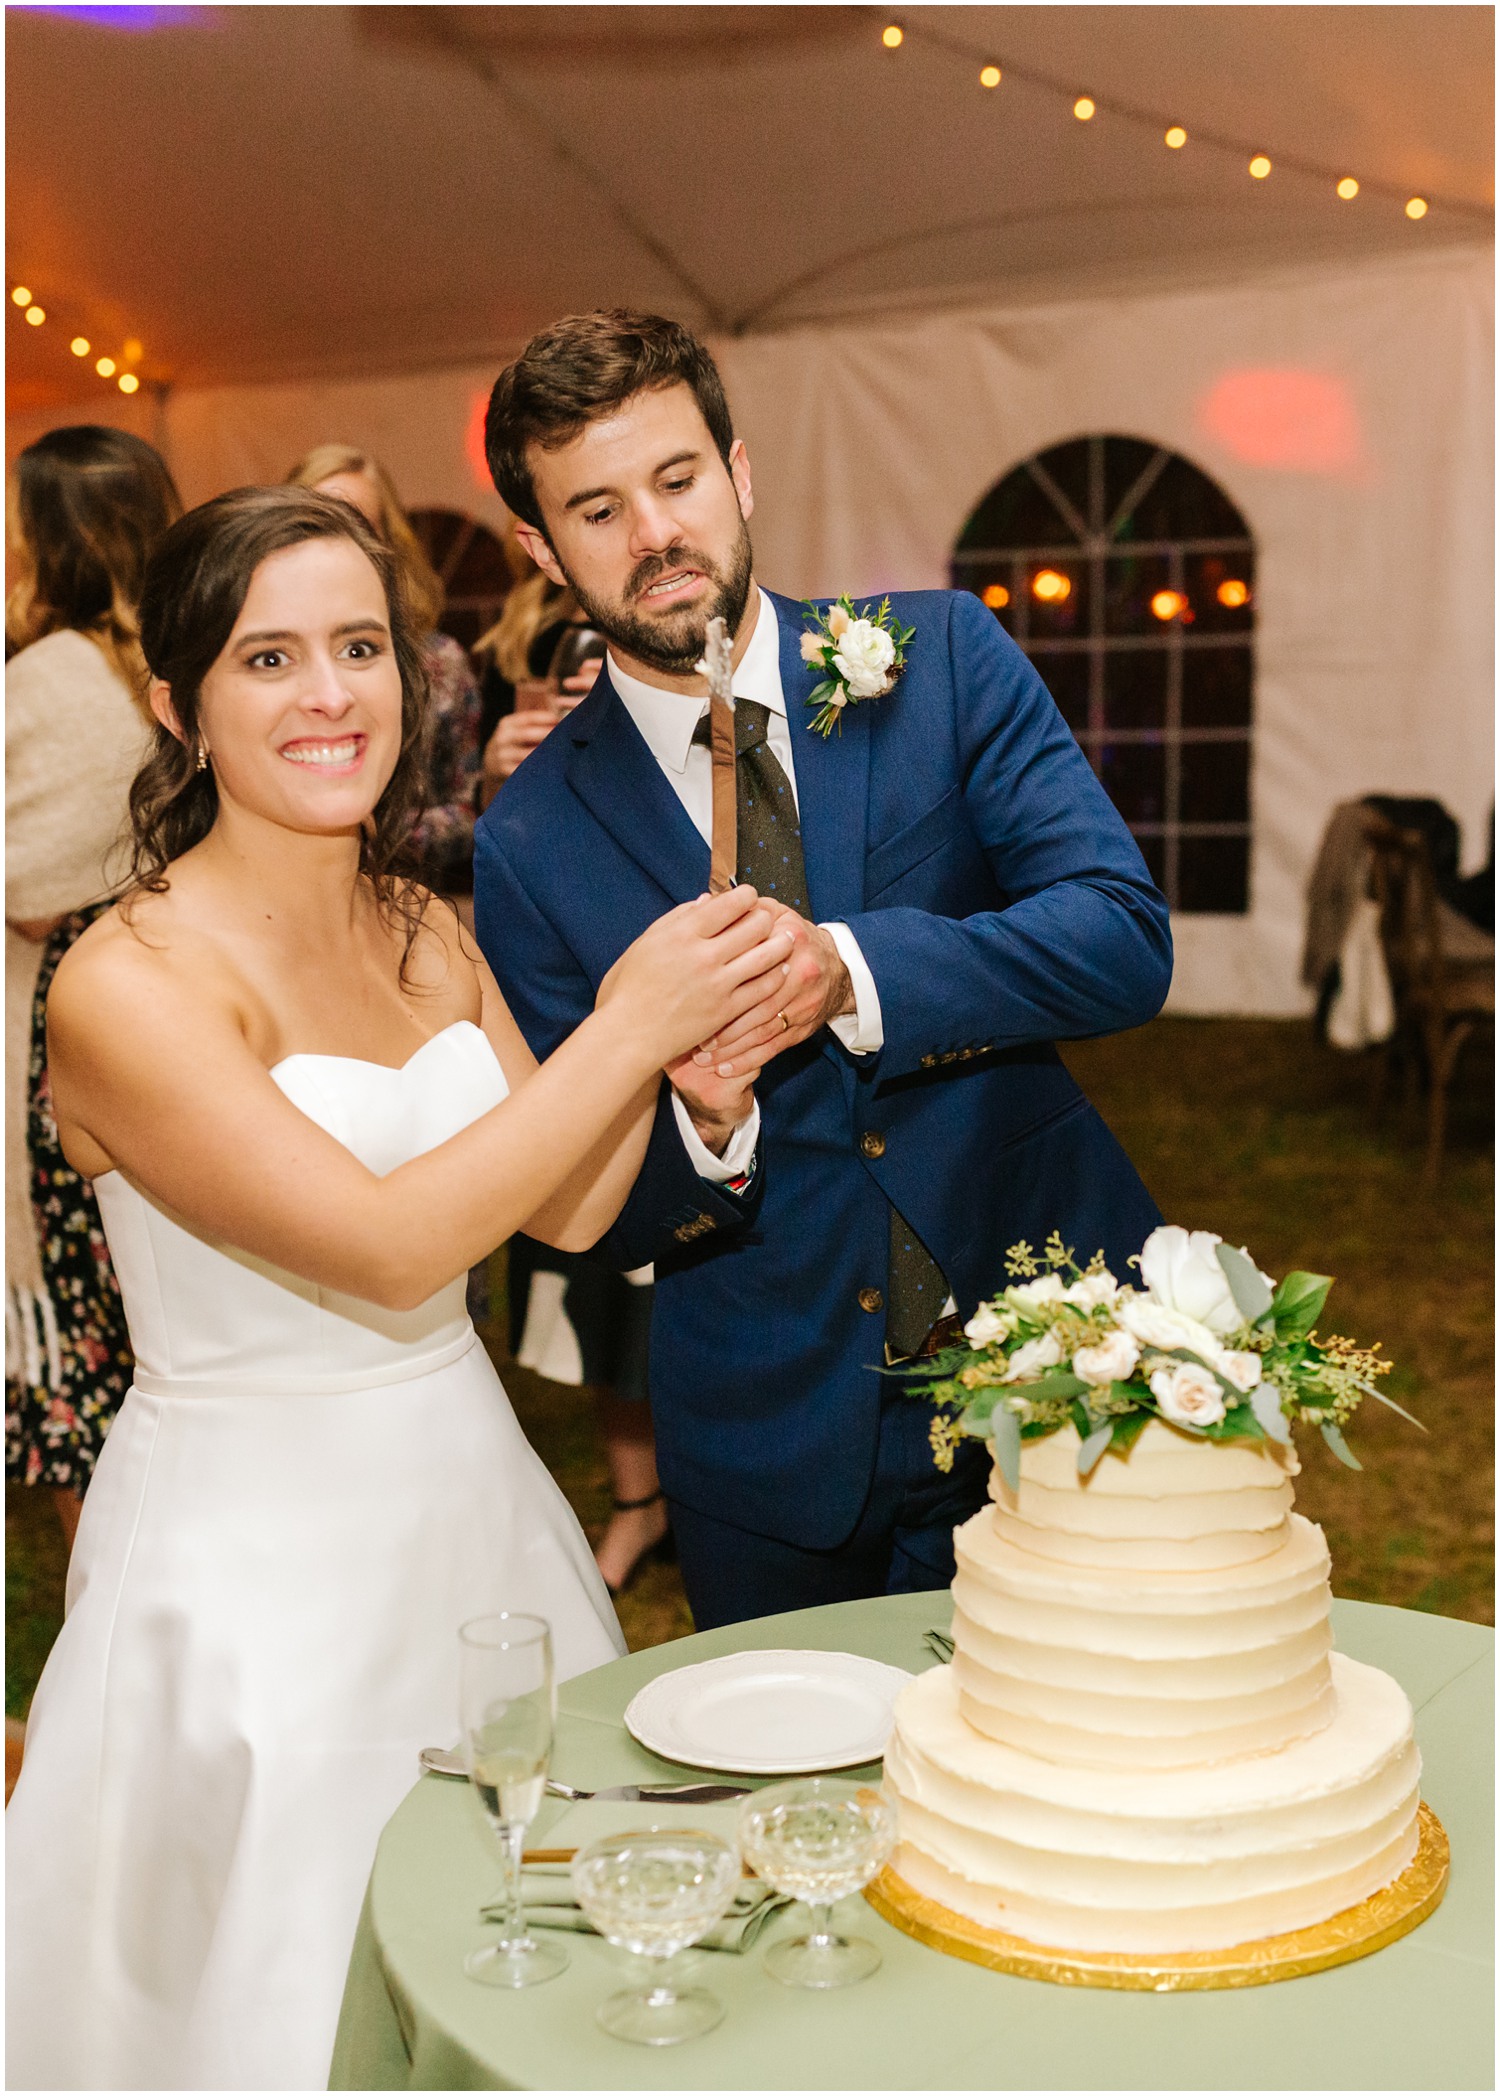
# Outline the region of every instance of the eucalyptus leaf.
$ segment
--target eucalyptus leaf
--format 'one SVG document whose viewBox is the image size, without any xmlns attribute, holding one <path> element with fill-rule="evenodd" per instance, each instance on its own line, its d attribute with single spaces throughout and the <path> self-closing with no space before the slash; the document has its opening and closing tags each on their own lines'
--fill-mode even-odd
<svg viewBox="0 0 1500 2096">
<path fill-rule="evenodd" d="M 1149 1412 L 1137 1410 L 1123 1415 L 1116 1415 L 1111 1422 L 1111 1445 L 1114 1452 L 1122 1456 L 1127 1454 L 1153 1415 Z M 1114 1387 L 1117 1393 L 1136 1395 L 1128 1386 L 1117 1383 Z"/>
<path fill-rule="evenodd" d="M 1274 1384 L 1263 1381 L 1249 1392 L 1248 1401 L 1256 1419 L 1267 1436 L 1284 1446 L 1293 1446 L 1293 1439 L 1290 1425 L 1281 1408 L 1279 1391 Z"/>
<path fill-rule="evenodd" d="M 1329 1420 L 1321 1423 L 1320 1430 L 1325 1442 L 1341 1463 L 1356 1471 L 1362 1470 L 1362 1465 L 1354 1455 L 1338 1426 Z"/>
<path fill-rule="evenodd" d="M 1248 1324 L 1256 1324 L 1272 1309 L 1273 1295 L 1264 1278 L 1243 1251 L 1221 1242 L 1215 1247 L 1216 1257 L 1227 1278 L 1236 1306 Z"/>
<path fill-rule="evenodd" d="M 1153 1348 L 1152 1352 L 1199 1366 L 1214 1377 L 1231 1405 L 1239 1402 L 1244 1395 L 1234 1383 L 1198 1353 L 1185 1347 L 1171 1349 Z"/>
<path fill-rule="evenodd" d="M 1012 1492 L 1019 1493 L 1021 1445 L 1020 1422 L 1008 1406 L 1001 1405 L 996 1408 L 991 1423 L 996 1463 L 1005 1482 Z"/>
<path fill-rule="evenodd" d="M 1094 1387 L 1071 1372 L 1059 1369 L 1044 1374 L 1039 1378 L 1014 1386 L 1029 1399 L 1043 1399 L 1057 1397 L 1083 1397 Z"/>
<path fill-rule="evenodd" d="M 980 1438 L 988 1438 L 991 1431 L 991 1422 L 997 1408 L 997 1399 L 993 1393 L 983 1393 L 959 1415 L 958 1426 L 963 1433 Z"/>
<path fill-rule="evenodd" d="M 1077 1470 L 1080 1478 L 1087 1478 L 1110 1447 L 1113 1439 L 1114 1421 L 1109 1419 L 1089 1434 L 1080 1447 L 1077 1459 Z"/>
<path fill-rule="evenodd" d="M 1272 1311 L 1277 1337 L 1284 1342 L 1305 1339 L 1314 1328 L 1323 1309 L 1333 1279 L 1329 1277 L 1299 1270 L 1288 1274 L 1277 1288 L 1272 1300 Z"/>
<path fill-rule="evenodd" d="M 1425 1433 L 1429 1431 L 1423 1422 L 1407 1411 L 1380 1389 L 1372 1385 L 1362 1384 L 1367 1393 Z"/>
</svg>

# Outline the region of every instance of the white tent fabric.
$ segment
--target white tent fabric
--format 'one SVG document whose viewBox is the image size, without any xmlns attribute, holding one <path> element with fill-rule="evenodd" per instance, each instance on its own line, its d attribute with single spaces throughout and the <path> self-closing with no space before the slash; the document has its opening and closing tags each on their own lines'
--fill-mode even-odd
<svg viewBox="0 0 1500 2096">
<path fill-rule="evenodd" d="M 1192 1013 L 1292 1014 L 1308 1008 L 1298 975 L 1305 884 L 1329 810 L 1370 790 L 1436 796 L 1461 822 L 1467 866 L 1483 860 L 1493 789 L 1493 410 L 1491 253 L 1478 247 L 1163 291 L 1110 294 L 793 330 L 714 343 L 755 474 L 757 573 L 790 595 L 945 586 L 954 541 L 975 504 L 1015 464 L 1052 444 L 1096 431 L 1136 434 L 1180 451 L 1220 483 L 1248 520 L 1258 551 L 1251 911 L 1245 917 L 1179 917 L 1172 1009 Z M 501 356 L 478 366 L 377 380 L 182 391 L 136 425 L 161 441 L 190 503 L 235 483 L 278 478 L 311 443 L 334 438 L 369 446 L 389 465 L 409 504 L 455 507 L 497 525 L 504 515 L 484 475 L 478 423 Z M 9 451 L 60 419 L 56 413 L 12 422 Z"/>
</svg>

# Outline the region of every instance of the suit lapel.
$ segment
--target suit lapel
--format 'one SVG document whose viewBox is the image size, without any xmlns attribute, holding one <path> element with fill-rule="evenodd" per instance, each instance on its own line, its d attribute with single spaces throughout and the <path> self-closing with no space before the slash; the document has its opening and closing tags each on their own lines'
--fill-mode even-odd
<svg viewBox="0 0 1500 2096">
<path fill-rule="evenodd" d="M 575 746 L 567 771 L 569 784 L 609 834 L 676 901 L 688 900 L 707 890 L 711 855 L 609 680 L 607 665 L 602 671 L 590 700 L 602 702 L 586 735 L 574 733 Z"/>
<path fill-rule="evenodd" d="M 778 617 L 781 680 L 792 744 L 810 910 L 815 921 L 846 918 L 863 910 L 871 729 L 865 704 L 845 708 L 842 726 L 825 739 L 808 728 L 813 715 L 804 703 L 818 673 L 800 659 L 800 634 L 803 629 L 800 607 L 785 598 L 772 597 Z"/>
</svg>

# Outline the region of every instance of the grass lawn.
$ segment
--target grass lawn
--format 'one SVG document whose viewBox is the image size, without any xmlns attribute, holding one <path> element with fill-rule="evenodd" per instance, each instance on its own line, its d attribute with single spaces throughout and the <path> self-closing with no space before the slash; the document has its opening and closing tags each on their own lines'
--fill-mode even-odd
<svg viewBox="0 0 1500 2096">
<path fill-rule="evenodd" d="M 1324 1326 L 1383 1346 L 1398 1365 L 1386 1387 L 1429 1427 L 1426 1436 L 1371 1402 L 1349 1430 L 1363 1473 L 1344 1471 L 1315 1436 L 1303 1436 L 1299 1507 L 1327 1530 L 1337 1594 L 1493 1623 L 1493 1064 L 1487 1052 L 1472 1053 L 1458 1075 L 1449 1148 L 1437 1193 L 1424 1196 L 1417 1184 L 1422 1130 L 1417 1110 L 1394 1110 L 1378 1129 L 1369 1115 L 1367 1064 L 1323 1049 L 1302 1022 L 1163 1019 L 1132 1034 L 1070 1047 L 1068 1061 L 1134 1159 L 1168 1219 L 1243 1243 L 1273 1276 L 1299 1266 L 1337 1276 Z M 59 1529 L 43 1494 L 7 1486 L 6 1714 L 21 1717 L 59 1620 L 65 1567 Z M 523 1425 L 594 1538 L 602 1531 L 610 1499 L 588 1393 L 544 1382 L 500 1362 Z M 632 1650 L 688 1633 L 692 1627 L 674 1567 L 650 1566 L 622 1602 L 621 1615 Z M 499 1315 L 484 1335 L 500 1361 Z M 504 1265 L 497 1262 L 497 1313 Z"/>
</svg>

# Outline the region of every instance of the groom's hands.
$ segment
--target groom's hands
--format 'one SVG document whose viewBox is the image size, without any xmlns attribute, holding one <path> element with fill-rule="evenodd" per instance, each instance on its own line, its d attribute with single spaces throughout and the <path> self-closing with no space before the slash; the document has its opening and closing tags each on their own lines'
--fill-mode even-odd
<svg viewBox="0 0 1500 2096">
<path fill-rule="evenodd" d="M 766 994 L 750 1012 L 706 1042 L 685 1062 L 697 1085 L 716 1078 L 720 1086 L 749 1085 L 762 1067 L 777 1054 L 812 1036 L 832 1019 L 855 1013 L 856 1003 L 850 977 L 833 939 L 824 929 L 764 895 L 758 906 L 772 914 L 775 927 L 792 932 L 794 945 L 784 971 L 773 968 L 763 980 Z"/>
</svg>

